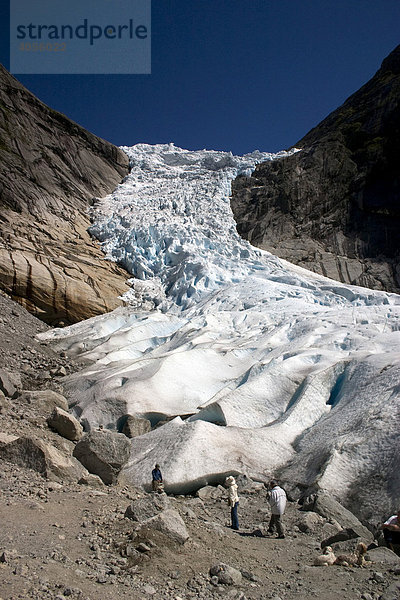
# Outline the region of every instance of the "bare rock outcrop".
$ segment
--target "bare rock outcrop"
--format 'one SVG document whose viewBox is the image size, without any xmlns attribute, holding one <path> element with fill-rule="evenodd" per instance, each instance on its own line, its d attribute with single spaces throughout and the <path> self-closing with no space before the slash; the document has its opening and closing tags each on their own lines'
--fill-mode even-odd
<svg viewBox="0 0 400 600">
<path fill-rule="evenodd" d="M 52 324 L 60 322 L 70 323 L 111 310 L 122 302 L 117 297 L 127 290 L 127 274 L 113 263 L 106 261 L 97 243 L 93 241 L 87 231 L 90 222 L 87 210 L 92 198 L 108 194 L 129 171 L 129 159 L 120 149 L 88 132 L 77 124 L 42 103 L 0 65 L 0 215 L 0 287 L 13 298 L 41 319 Z"/>
<path fill-rule="evenodd" d="M 399 263 L 400 249 L 399 236 L 400 220 L 399 205 L 400 189 L 397 160 L 400 150 L 400 45 L 383 62 L 381 67 L 374 77 L 294 146 L 302 150 L 288 157 L 258 165 L 251 177 L 238 177 L 233 184 L 231 204 L 239 233 L 253 244 L 301 266 L 343 282 L 396 292 L 400 291 L 400 274 Z"/>
</svg>

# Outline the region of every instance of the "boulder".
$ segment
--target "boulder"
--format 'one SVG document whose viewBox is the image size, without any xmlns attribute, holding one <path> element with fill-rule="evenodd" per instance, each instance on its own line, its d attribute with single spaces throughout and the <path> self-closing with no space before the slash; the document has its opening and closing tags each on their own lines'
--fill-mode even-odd
<svg viewBox="0 0 400 600">
<path fill-rule="evenodd" d="M 68 402 L 64 396 L 52 390 L 36 390 L 34 391 L 24 390 L 19 397 L 19 402 L 33 405 L 38 410 L 46 414 L 50 415 L 56 407 L 60 408 L 65 411 L 68 411 Z"/>
<path fill-rule="evenodd" d="M 229 473 L 234 476 L 236 480 L 236 484 L 238 485 L 238 490 L 239 494 L 253 495 L 261 493 L 266 492 L 266 487 L 264 482 L 260 481 L 256 481 L 244 473 L 234 474 L 236 473 Z"/>
<path fill-rule="evenodd" d="M 148 545 L 142 542 L 140 543 L 139 543 L 137 547 L 137 551 L 142 553 L 146 553 L 151 551 L 151 547 Z"/>
<path fill-rule="evenodd" d="M 78 482 L 78 484 L 96 488 L 100 488 L 104 487 L 104 484 L 100 477 L 96 475 L 89 473 L 87 473 L 87 474 L 80 478 Z"/>
<path fill-rule="evenodd" d="M 3 392 L 3 391 L 0 390 L 0 413 L 3 413 L 10 408 L 10 403 Z"/>
<path fill-rule="evenodd" d="M 18 392 L 14 384 L 10 373 L 9 373 L 3 369 L 0 369 L 0 389 L 5 396 L 12 398 L 16 397 Z"/>
<path fill-rule="evenodd" d="M 18 437 L 0 446 L 0 456 L 3 460 L 7 460 L 17 465 L 28 468 L 38 472 L 44 476 L 51 479 L 76 481 L 86 473 L 85 470 L 80 463 L 71 457 L 66 456 L 62 454 L 55 447 L 45 443 L 41 440 L 33 437 Z"/>
<path fill-rule="evenodd" d="M 13 549 L 9 550 L 6 550 L 1 553 L 0 558 L 0 562 L 3 563 L 9 563 L 18 558 L 18 554 L 17 550 Z"/>
<path fill-rule="evenodd" d="M 13 384 L 17 391 L 21 391 L 22 389 L 22 381 L 21 374 L 18 372 L 12 372 L 8 371 L 8 376 L 12 384 Z"/>
<path fill-rule="evenodd" d="M 342 530 L 340 529 L 342 529 L 338 523 L 325 522 L 320 531 L 320 535 L 322 539 L 325 539 L 330 537 Z"/>
<path fill-rule="evenodd" d="M 383 593 L 380 597 L 380 600 L 398 600 L 400 597 L 400 581 L 394 581 Z"/>
<path fill-rule="evenodd" d="M 394 552 L 388 548 L 384 547 L 377 547 L 379 548 L 374 548 L 368 551 L 367 555 L 368 559 L 375 563 L 381 563 L 385 564 L 389 567 L 390 566 L 400 566 L 400 557 Z"/>
<path fill-rule="evenodd" d="M 130 443 L 128 439 L 125 435 L 105 430 L 93 431 L 85 435 L 77 444 L 74 449 L 73 456 L 79 460 L 87 469 L 91 473 L 98 475 L 106 485 L 116 483 L 119 473 L 122 467 L 128 460 L 130 456 Z"/>
<path fill-rule="evenodd" d="M 185 508 L 184 510 L 183 508 L 182 514 L 190 519 L 196 520 L 197 518 L 197 516 L 195 512 L 190 508 Z"/>
<path fill-rule="evenodd" d="M 136 417 L 132 415 L 128 415 L 123 427 L 122 432 L 126 437 L 131 438 L 142 435 L 149 432 L 151 429 L 151 422 L 147 419 Z"/>
<path fill-rule="evenodd" d="M 216 499 L 220 498 L 225 495 L 226 497 L 227 495 L 227 491 L 221 486 L 216 487 L 214 486 L 206 486 L 202 488 L 200 488 L 197 492 L 197 496 L 203 500 L 210 499 Z"/>
<path fill-rule="evenodd" d="M 360 537 L 363 541 L 372 542 L 374 538 L 372 533 L 364 526 L 360 522 L 355 515 L 354 515 L 328 494 L 322 492 L 308 497 L 304 501 L 301 510 L 306 511 L 312 511 L 317 513 L 328 520 L 335 520 L 345 529 L 352 530 L 354 537 Z"/>
<path fill-rule="evenodd" d="M 224 563 L 218 563 L 210 568 L 210 576 L 218 578 L 218 583 L 226 585 L 237 585 L 241 584 L 242 580 L 242 575 L 239 570 Z"/>
<path fill-rule="evenodd" d="M 0 446 L 6 445 L 13 441 L 17 440 L 18 438 L 19 437 L 1 432 L 0 433 Z"/>
<path fill-rule="evenodd" d="M 336 556 L 343 554 L 355 553 L 358 546 L 362 539 L 358 537 L 341 541 L 333 542 L 331 546 Z M 321 544 L 321 548 L 327 548 L 324 540 Z"/>
<path fill-rule="evenodd" d="M 55 407 L 51 415 L 47 420 L 49 426 L 59 433 L 63 437 L 72 441 L 77 441 L 83 437 L 83 428 L 75 417 L 62 409 L 58 407 Z"/>
<path fill-rule="evenodd" d="M 301 513 L 298 520 L 296 523 L 300 531 L 304 533 L 311 533 L 320 528 L 321 528 L 324 523 L 324 519 L 318 514 L 314 512 L 310 511 L 302 514 Z"/>
<path fill-rule="evenodd" d="M 155 530 L 160 532 L 176 543 L 183 544 L 190 538 L 184 522 L 180 515 L 176 510 L 169 508 L 154 516 L 144 522 L 138 531 L 139 535 L 147 534 L 148 530 Z"/>
<path fill-rule="evenodd" d="M 332 546 L 337 543 L 349 541 L 354 540 L 358 540 L 358 542 L 362 541 L 357 533 L 351 528 L 346 528 L 340 530 L 322 541 L 321 543 L 321 547 L 324 548 L 327 546 Z"/>
<path fill-rule="evenodd" d="M 163 494 L 148 494 L 144 497 L 135 499 L 127 508 L 125 512 L 125 517 L 137 522 L 143 522 L 150 518 L 151 518 L 170 507 L 170 501 L 167 495 Z"/>
</svg>

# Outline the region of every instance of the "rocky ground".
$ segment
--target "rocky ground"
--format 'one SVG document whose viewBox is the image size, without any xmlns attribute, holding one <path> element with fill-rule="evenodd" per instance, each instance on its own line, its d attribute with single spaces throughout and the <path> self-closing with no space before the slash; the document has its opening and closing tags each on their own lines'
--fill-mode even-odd
<svg viewBox="0 0 400 600">
<path fill-rule="evenodd" d="M 65 356 L 59 356 L 35 340 L 35 335 L 48 327 L 0 293 L 0 371 L 9 375 L 9 384 L 5 394 L 0 394 L 0 600 L 33 599 L 107 600 L 117 598 L 174 600 L 226 598 L 236 600 L 265 599 L 284 600 L 318 598 L 329 600 L 357 599 L 392 600 L 400 598 L 400 559 L 391 551 L 381 548 L 370 550 L 367 557 L 373 559 L 363 567 L 313 567 L 314 558 L 321 553 L 321 543 L 341 529 L 336 519 L 301 510 L 297 503 L 289 502 L 285 517 L 286 539 L 264 537 L 270 514 L 264 484 L 239 478 L 241 531 L 235 532 L 229 528 L 229 512 L 223 487 L 200 489 L 199 496 L 177 497 L 149 494 L 120 482 L 106 487 L 99 478 L 72 474 L 70 463 L 62 470 L 42 468 L 31 447 L 16 455 L 2 453 L 12 436 L 41 441 L 70 462 L 76 442 L 65 439 L 48 427 L 47 421 L 53 405 L 48 396 L 29 395 L 26 390 L 50 390 L 62 394 L 62 376 L 80 367 Z M 173 526 L 157 527 L 151 517 L 161 514 L 168 515 Z M 358 540 L 333 544 L 336 553 L 347 549 Z"/>
</svg>

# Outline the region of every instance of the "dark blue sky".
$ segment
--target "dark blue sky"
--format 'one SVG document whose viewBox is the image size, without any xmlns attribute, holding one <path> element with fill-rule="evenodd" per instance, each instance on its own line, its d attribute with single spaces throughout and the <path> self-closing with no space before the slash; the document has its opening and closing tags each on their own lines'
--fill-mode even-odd
<svg viewBox="0 0 400 600">
<path fill-rule="evenodd" d="M 375 73 L 384 57 L 400 43 L 400 0 L 152 0 L 152 75 L 21 75 L 17 78 L 44 102 L 98 135 L 118 145 L 132 145 L 139 142 L 153 143 L 170 142 L 188 149 L 202 148 L 228 150 L 239 155 L 254 150 L 275 151 L 289 147 L 361 86 Z M 0 61 L 8 67 L 7 12 L 0 14 L 2 31 L 0 46 Z"/>
</svg>

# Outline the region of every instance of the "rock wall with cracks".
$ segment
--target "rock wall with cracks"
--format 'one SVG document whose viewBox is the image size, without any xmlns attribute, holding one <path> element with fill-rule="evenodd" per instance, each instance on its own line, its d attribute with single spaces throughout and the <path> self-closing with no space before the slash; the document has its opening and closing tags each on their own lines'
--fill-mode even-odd
<svg viewBox="0 0 400 600">
<path fill-rule="evenodd" d="M 400 290 L 399 260 L 400 256 L 399 233 L 400 227 L 399 212 L 400 192 L 398 172 L 400 117 L 400 45 L 384 60 L 376 75 L 296 144 L 302 151 L 279 161 L 259 164 L 250 177 L 241 176 L 233 183 L 231 204 L 239 233 L 253 244 L 294 263 L 342 282 L 396 292 Z"/>
<path fill-rule="evenodd" d="M 117 297 L 128 290 L 126 273 L 114 263 L 106 262 L 97 243 L 92 239 L 87 230 L 90 224 L 88 209 L 93 197 L 107 194 L 129 171 L 129 158 L 118 148 L 92 134 L 42 103 L 0 65 L 0 286 L 4 291 L 38 317 L 49 323 L 70 323 L 111 310 L 122 303 Z"/>
</svg>

